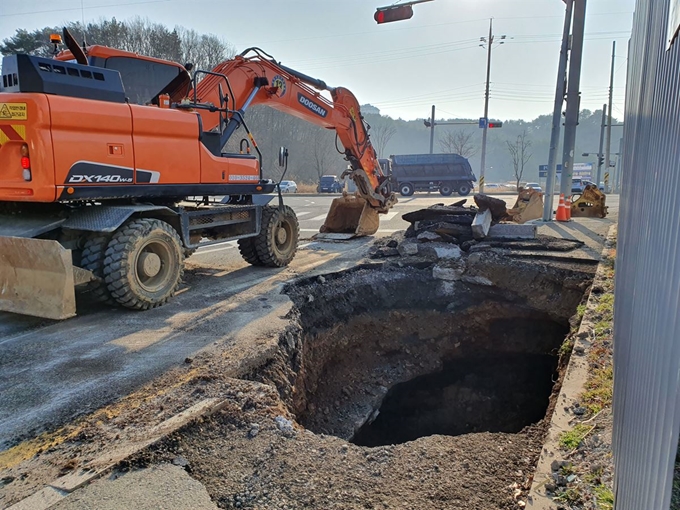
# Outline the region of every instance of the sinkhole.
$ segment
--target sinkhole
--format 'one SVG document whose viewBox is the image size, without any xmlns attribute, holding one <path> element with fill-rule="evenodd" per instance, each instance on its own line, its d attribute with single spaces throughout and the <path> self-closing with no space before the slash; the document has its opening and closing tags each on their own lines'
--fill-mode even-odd
<svg viewBox="0 0 680 510">
<path fill-rule="evenodd" d="M 290 328 L 281 337 L 279 353 L 271 363 L 252 376 L 275 386 L 300 425 L 315 433 L 334 435 L 357 444 L 370 447 L 403 443 L 436 434 L 453 436 L 481 432 L 519 433 L 524 427 L 540 422 L 551 412 L 565 360 L 559 358 L 560 349 L 569 331 L 569 321 L 593 279 L 596 267 L 591 264 L 540 262 L 490 256 L 467 259 L 464 276 L 454 281 L 438 280 L 432 268 L 400 267 L 362 268 L 300 281 L 285 288 L 295 305 Z"/>
</svg>

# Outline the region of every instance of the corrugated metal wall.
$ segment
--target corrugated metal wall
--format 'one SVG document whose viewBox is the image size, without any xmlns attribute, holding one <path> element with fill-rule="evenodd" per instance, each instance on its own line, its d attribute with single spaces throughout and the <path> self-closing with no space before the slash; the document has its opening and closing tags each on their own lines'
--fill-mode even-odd
<svg viewBox="0 0 680 510">
<path fill-rule="evenodd" d="M 670 506 L 673 468 L 680 426 L 680 82 L 680 40 L 667 51 L 670 4 L 679 0 L 637 0 L 632 37 L 629 50 L 627 95 L 625 120 L 623 176 L 616 266 L 614 412 L 615 427 L 614 437 L 616 510 L 667 510 Z"/>
</svg>

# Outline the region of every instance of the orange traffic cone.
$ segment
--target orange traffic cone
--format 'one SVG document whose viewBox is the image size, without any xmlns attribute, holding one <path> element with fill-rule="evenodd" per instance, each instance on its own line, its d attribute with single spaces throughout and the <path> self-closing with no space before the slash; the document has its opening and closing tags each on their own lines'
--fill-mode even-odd
<svg viewBox="0 0 680 510">
<path fill-rule="evenodd" d="M 568 196 L 565 199 L 565 206 L 566 216 L 568 221 L 571 220 L 571 198 L 572 197 Z"/>
<path fill-rule="evenodd" d="M 564 193 L 560 194 L 560 195 L 558 208 L 557 208 L 555 220 L 557 221 L 564 222 L 568 221 L 565 204 L 564 197 Z"/>
</svg>

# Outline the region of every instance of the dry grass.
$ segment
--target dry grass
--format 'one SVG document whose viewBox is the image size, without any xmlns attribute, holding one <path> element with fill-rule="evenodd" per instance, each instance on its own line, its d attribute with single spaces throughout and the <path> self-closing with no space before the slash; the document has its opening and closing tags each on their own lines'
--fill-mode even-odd
<svg viewBox="0 0 680 510">
<path fill-rule="evenodd" d="M 317 184 L 298 183 L 298 193 L 317 193 Z"/>
</svg>

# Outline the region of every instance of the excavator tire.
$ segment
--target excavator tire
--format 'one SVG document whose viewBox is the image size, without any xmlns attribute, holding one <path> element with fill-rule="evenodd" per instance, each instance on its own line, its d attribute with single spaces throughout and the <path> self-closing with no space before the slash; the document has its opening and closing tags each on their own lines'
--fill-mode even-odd
<svg viewBox="0 0 680 510">
<path fill-rule="evenodd" d="M 110 293 L 104 280 L 104 265 L 105 255 L 111 236 L 100 233 L 96 233 L 89 236 L 85 241 L 82 252 L 79 267 L 90 271 L 101 280 L 90 282 L 87 284 L 84 290 L 88 298 L 100 303 L 114 304 L 116 302 L 112 298 Z"/>
<path fill-rule="evenodd" d="M 184 258 L 182 244 L 177 232 L 167 223 L 161 220 L 144 218 L 130 220 L 114 234 L 108 246 L 104 263 L 104 273 L 107 287 L 113 298 L 122 306 L 137 310 L 146 310 L 163 305 L 173 296 L 181 283 L 184 271 Z"/>
<path fill-rule="evenodd" d="M 283 267 L 288 265 L 293 259 L 297 250 L 299 235 L 299 224 L 296 216 L 292 208 L 285 206 L 281 209 L 277 207 L 265 206 L 262 211 L 261 233 L 253 239 L 259 259 L 264 266 L 271 267 Z"/>
<path fill-rule="evenodd" d="M 238 240 L 238 248 L 241 255 L 244 260 L 248 263 L 254 266 L 263 266 L 264 264 L 260 259 L 256 247 L 256 238 L 246 238 Z"/>
</svg>

